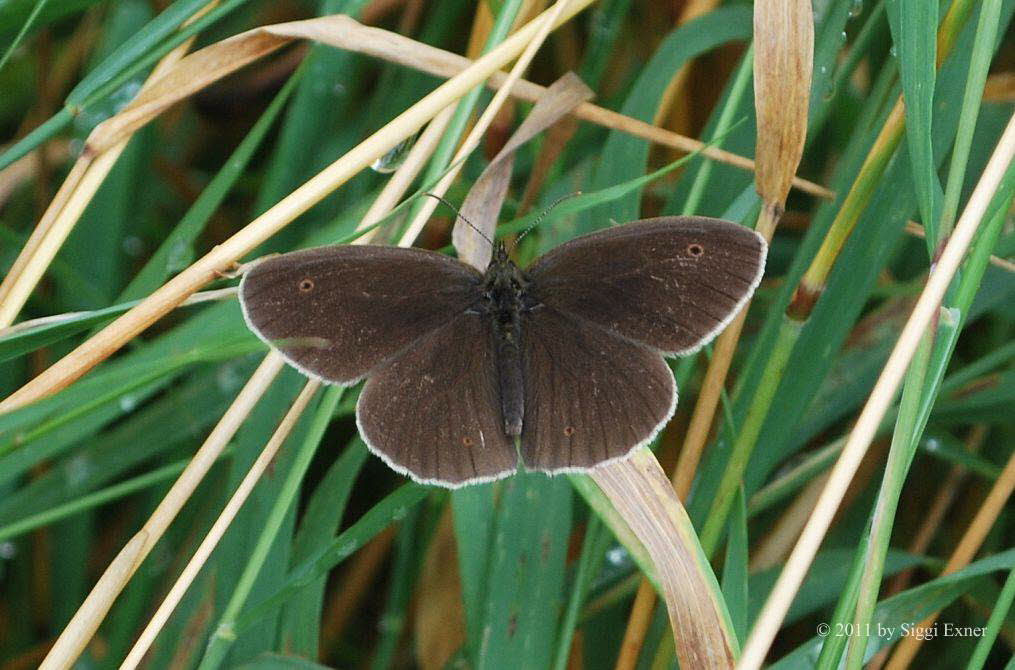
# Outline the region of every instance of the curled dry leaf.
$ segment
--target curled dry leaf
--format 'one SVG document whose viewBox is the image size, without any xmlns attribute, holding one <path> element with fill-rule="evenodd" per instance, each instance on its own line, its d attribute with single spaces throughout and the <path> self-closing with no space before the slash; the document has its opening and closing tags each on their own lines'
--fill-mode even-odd
<svg viewBox="0 0 1015 670">
<path fill-rule="evenodd" d="M 691 522 L 660 465 L 649 449 L 640 449 L 629 458 L 595 468 L 589 474 L 609 498 L 645 547 L 654 564 L 658 585 L 665 600 L 674 636 L 677 656 L 682 668 L 733 668 L 737 649 L 737 642 L 716 579 L 700 547 Z"/>
<path fill-rule="evenodd" d="M 806 133 L 813 58 L 813 20 L 810 0 L 772 0 L 767 2 L 756 2 L 754 8 L 754 84 L 758 131 L 756 151 L 756 187 L 766 205 L 777 203 L 781 210 L 802 155 Z"/>
<path fill-rule="evenodd" d="M 565 116 L 580 104 L 593 96 L 593 92 L 574 73 L 567 73 L 547 89 L 521 124 L 475 182 L 461 208 L 461 216 L 477 228 L 479 232 L 461 220 L 456 223 L 453 234 L 453 241 L 460 258 L 481 270 L 485 270 L 491 258 L 492 252 L 490 245 L 479 233 L 493 240 L 497 220 L 509 185 L 514 156 L 517 149 Z"/>
</svg>

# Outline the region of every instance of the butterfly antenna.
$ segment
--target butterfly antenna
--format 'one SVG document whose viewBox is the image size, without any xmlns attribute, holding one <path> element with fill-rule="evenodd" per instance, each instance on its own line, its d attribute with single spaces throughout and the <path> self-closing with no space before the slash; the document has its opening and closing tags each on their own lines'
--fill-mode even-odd
<svg viewBox="0 0 1015 670">
<path fill-rule="evenodd" d="M 546 215 L 562 202 L 571 198 L 581 195 L 582 191 L 576 191 L 574 192 L 560 197 L 548 206 L 540 215 L 533 224 L 532 224 L 521 233 L 515 241 L 515 246 L 517 246 L 528 233 L 542 222 Z"/>
<path fill-rule="evenodd" d="M 457 217 L 463 221 L 480 235 L 493 247 L 495 247 L 495 243 L 481 230 L 465 217 L 461 213 L 454 205 L 441 196 L 430 192 L 424 192 L 423 195 L 429 196 L 439 201 L 454 211 Z"/>
</svg>

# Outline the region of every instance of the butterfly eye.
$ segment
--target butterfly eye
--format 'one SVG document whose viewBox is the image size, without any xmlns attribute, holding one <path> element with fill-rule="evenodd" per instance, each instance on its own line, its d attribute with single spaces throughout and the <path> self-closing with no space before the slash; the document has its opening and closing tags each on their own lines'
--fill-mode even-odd
<svg viewBox="0 0 1015 670">
<path fill-rule="evenodd" d="M 687 246 L 687 252 L 689 256 L 696 257 L 700 257 L 704 252 L 704 248 L 699 244 L 693 243 Z"/>
<path fill-rule="evenodd" d="M 462 440 L 462 444 L 467 447 L 469 447 L 473 446 L 474 442 L 471 438 L 467 437 L 463 437 Z"/>
<path fill-rule="evenodd" d="M 568 426 L 563 430 L 565 437 L 569 437 L 573 436 L 576 430 L 573 426 Z"/>
<path fill-rule="evenodd" d="M 305 293 L 311 291 L 314 287 L 314 283 L 311 279 L 307 278 L 302 280 L 299 284 L 299 290 Z"/>
</svg>

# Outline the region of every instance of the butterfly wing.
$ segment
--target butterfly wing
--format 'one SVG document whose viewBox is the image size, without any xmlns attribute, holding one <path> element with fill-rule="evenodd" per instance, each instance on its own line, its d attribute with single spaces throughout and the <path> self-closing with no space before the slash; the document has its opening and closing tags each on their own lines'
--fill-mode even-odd
<svg viewBox="0 0 1015 670">
<path fill-rule="evenodd" d="M 498 478 L 516 472 L 517 453 L 512 439 L 505 435 L 501 415 L 497 375 L 489 322 L 479 314 L 460 314 L 372 372 L 357 403 L 357 421 L 361 435 L 372 451 L 396 470 L 420 482 L 452 487 Z"/>
<path fill-rule="evenodd" d="M 615 335 L 600 327 L 544 305 L 528 314 L 523 328 L 524 418 L 521 438 L 522 454 L 526 467 L 551 472 L 590 468 L 605 461 L 623 457 L 637 447 L 648 443 L 669 419 L 676 407 L 677 393 L 673 375 L 658 351 Z"/>
<path fill-rule="evenodd" d="M 363 245 L 321 247 L 269 258 L 255 265 L 241 280 L 239 297 L 247 324 L 260 338 L 279 351 L 288 362 L 310 376 L 332 383 L 347 385 L 357 381 L 382 362 L 464 312 L 477 299 L 482 278 L 473 268 L 441 254 L 415 249 Z"/>
<path fill-rule="evenodd" d="M 670 354 L 691 354 L 721 331 L 744 305 L 762 277 L 767 246 L 763 238 L 754 231 L 730 222 L 702 217 L 662 217 L 625 224 L 580 237 L 547 252 L 527 270 L 537 300 L 558 310 L 596 324 L 623 337 Z"/>
</svg>

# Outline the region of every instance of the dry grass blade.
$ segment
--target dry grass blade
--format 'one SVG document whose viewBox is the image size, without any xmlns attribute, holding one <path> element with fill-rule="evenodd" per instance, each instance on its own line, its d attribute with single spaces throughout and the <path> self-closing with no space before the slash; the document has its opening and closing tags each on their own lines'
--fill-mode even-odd
<svg viewBox="0 0 1015 670">
<path fill-rule="evenodd" d="M 693 527 L 664 472 L 650 450 L 640 449 L 630 458 L 597 467 L 589 473 L 610 499 L 644 545 L 655 565 L 657 578 L 667 606 L 676 646 L 677 657 L 682 668 L 732 668 L 736 654 L 736 642 L 711 569 L 698 544 Z"/>
<path fill-rule="evenodd" d="M 802 156 L 806 135 L 813 60 L 814 25 L 810 0 L 781 0 L 773 2 L 756 3 L 754 9 L 754 88 L 758 130 L 756 150 L 756 188 L 767 208 L 783 206 L 790 189 L 791 183 Z M 759 225 L 759 231 L 770 240 L 773 230 Z M 774 226 L 776 220 L 759 222 Z"/>
<path fill-rule="evenodd" d="M 946 575 L 957 571 L 969 564 L 983 543 L 988 533 L 1004 509 L 1015 488 L 1015 452 L 1010 457 L 1003 471 L 994 484 L 970 525 L 950 557 L 941 574 Z M 920 635 L 902 637 L 887 665 L 885 670 L 903 670 L 909 666 L 924 641 Z M 937 612 L 917 625 L 922 628 L 932 628 L 937 617 Z"/>
<path fill-rule="evenodd" d="M 264 448 L 234 492 L 214 523 L 146 626 L 121 665 L 121 670 L 136 668 L 150 648 L 156 637 L 227 530 L 256 484 L 260 479 L 291 432 L 312 398 L 321 385 L 317 380 L 309 380 L 295 400 Z"/>
<path fill-rule="evenodd" d="M 929 275 L 925 286 L 849 437 L 812 514 L 758 618 L 738 667 L 744 670 L 760 668 L 791 603 L 805 576 L 847 488 L 894 397 L 923 334 L 936 316 L 945 292 L 956 273 L 996 190 L 1015 153 L 1015 116 L 1012 116 L 937 263 Z"/>
<path fill-rule="evenodd" d="M 126 147 L 130 135 L 123 135 L 100 153 L 85 151 L 77 160 L 0 285 L 0 327 L 10 326 L 84 211 Z M 155 67 L 137 96 L 120 114 L 128 114 L 139 105 L 146 94 L 163 75 L 173 69 L 189 50 L 195 38 L 190 38 L 164 56 Z M 217 5 L 219 0 L 212 0 L 186 21 L 185 25 L 197 19 Z M 100 131 L 98 127 L 90 134 L 90 139 Z"/>
<path fill-rule="evenodd" d="M 514 34 L 463 72 L 449 80 L 373 134 L 253 221 L 157 290 L 141 303 L 85 342 L 6 399 L 0 405 L 0 413 L 21 407 L 67 386 L 110 355 L 240 258 L 287 225 L 293 220 L 416 131 L 439 112 L 520 53 L 540 28 L 542 22 L 537 18 Z M 563 8 L 555 23 L 566 21 L 593 0 L 574 0 Z"/>
<path fill-rule="evenodd" d="M 120 552 L 107 569 L 63 631 L 41 665 L 40 670 L 57 670 L 71 667 L 132 575 L 167 528 L 220 455 L 269 385 L 285 364 L 277 354 L 269 354 L 253 374 L 144 526 Z"/>
</svg>

